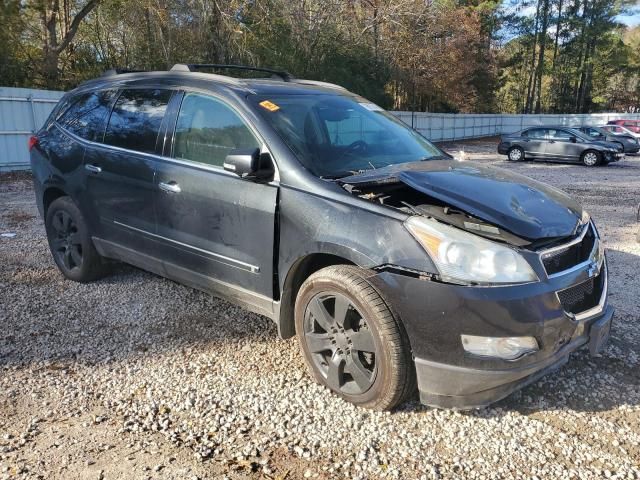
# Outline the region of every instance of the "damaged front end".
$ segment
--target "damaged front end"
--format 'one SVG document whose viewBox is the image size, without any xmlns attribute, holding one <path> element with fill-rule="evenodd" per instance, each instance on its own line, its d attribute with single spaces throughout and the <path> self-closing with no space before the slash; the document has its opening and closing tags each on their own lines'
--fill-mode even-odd
<svg viewBox="0 0 640 480">
<path fill-rule="evenodd" d="M 448 161 L 427 161 L 370 171 L 338 180 L 342 187 L 355 196 L 408 214 L 403 224 L 432 260 L 437 272 L 423 273 L 403 266 L 383 265 L 372 279 L 378 289 L 393 300 L 411 342 L 421 402 L 428 405 L 466 409 L 484 406 L 530 383 L 566 362 L 570 353 L 587 344 L 595 355 L 605 346 L 614 311 L 607 303 L 607 271 L 603 248 L 593 222 L 577 203 L 561 191 L 502 170 Z"/>
<path fill-rule="evenodd" d="M 485 238 L 515 246 L 537 249 L 574 235 L 585 221 L 586 215 L 576 202 L 561 191 L 523 176 L 492 167 L 458 163 L 448 160 L 437 160 L 404 164 L 371 171 L 338 180 L 347 191 L 364 199 L 403 211 L 409 214 L 428 217 Z"/>
</svg>

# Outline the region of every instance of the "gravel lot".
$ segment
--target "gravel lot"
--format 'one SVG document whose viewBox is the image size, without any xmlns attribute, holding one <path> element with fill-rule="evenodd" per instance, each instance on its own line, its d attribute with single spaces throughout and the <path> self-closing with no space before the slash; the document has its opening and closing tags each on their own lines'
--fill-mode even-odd
<svg viewBox="0 0 640 480">
<path fill-rule="evenodd" d="M 28 175 L 0 175 L 0 233 L 16 233 L 15 237 L 0 237 L 0 478 L 56 479 L 223 478 L 363 478 L 609 478 L 640 479 L 640 247 L 635 209 L 640 201 L 640 156 L 603 168 L 545 164 L 508 164 L 495 154 L 495 142 L 479 141 L 445 145 L 452 153 L 464 148 L 468 160 L 496 164 L 558 186 L 578 198 L 593 215 L 608 247 L 611 300 L 617 311 L 609 346 L 601 358 L 590 358 L 587 351 L 576 352 L 566 367 L 487 409 L 465 413 L 431 409 L 412 402 L 392 414 L 367 411 L 348 405 L 311 381 L 294 340 L 280 341 L 270 320 L 188 288 L 128 266 L 118 266 L 110 277 L 86 286 L 63 280 L 50 257 Z"/>
</svg>

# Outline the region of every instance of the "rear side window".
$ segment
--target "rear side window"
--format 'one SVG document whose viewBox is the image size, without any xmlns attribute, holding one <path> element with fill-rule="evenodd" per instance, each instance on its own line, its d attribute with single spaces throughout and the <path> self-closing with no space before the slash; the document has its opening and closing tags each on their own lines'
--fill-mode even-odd
<svg viewBox="0 0 640 480">
<path fill-rule="evenodd" d="M 172 91 L 160 89 L 132 89 L 130 90 L 123 90 L 118 99 L 111 114 L 104 139 L 107 144 L 145 153 L 154 153 L 158 134 Z"/>
<path fill-rule="evenodd" d="M 72 133 L 88 140 L 95 141 L 101 141 L 112 100 L 116 92 L 112 90 L 102 91 L 85 93 L 71 100 L 65 111 L 58 117 L 57 121 L 66 129 Z"/>
<path fill-rule="evenodd" d="M 239 116 L 228 106 L 214 98 L 199 94 L 187 93 L 183 99 L 175 130 L 174 153 L 174 158 L 181 158 L 216 166 L 222 166 L 227 155 L 234 149 L 259 148 L 260 144 L 251 131 Z"/>
<path fill-rule="evenodd" d="M 530 138 L 541 139 L 545 139 L 546 137 L 547 130 L 545 129 L 532 129 L 527 132 L 527 136 Z"/>
</svg>

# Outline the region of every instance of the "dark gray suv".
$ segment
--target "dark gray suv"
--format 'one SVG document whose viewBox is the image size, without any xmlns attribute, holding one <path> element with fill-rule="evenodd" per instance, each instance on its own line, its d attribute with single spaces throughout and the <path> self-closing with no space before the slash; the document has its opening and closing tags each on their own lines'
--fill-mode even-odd
<svg viewBox="0 0 640 480">
<path fill-rule="evenodd" d="M 274 320 L 282 338 L 297 336 L 305 359 L 317 381 L 354 404 L 377 409 L 391 409 L 418 391 L 423 404 L 471 409 L 497 400 L 566 362 L 571 352 L 587 344 L 594 355 L 604 348 L 614 312 L 607 302 L 607 266 L 602 244 L 591 217 L 568 195 L 523 176 L 480 165 L 458 162 L 376 105 L 337 86 L 295 78 L 284 72 L 260 70 L 271 78 L 243 79 L 205 73 L 212 65 L 177 65 L 170 72 L 111 73 L 68 92 L 30 144 L 37 203 L 44 220 L 51 252 L 62 273 L 71 280 L 86 282 L 103 277 L 116 259 L 233 301 Z"/>
<path fill-rule="evenodd" d="M 601 165 L 606 165 L 612 162 L 618 161 L 624 157 L 622 144 L 598 140 L 592 138 L 576 129 L 565 127 L 533 127 L 514 133 L 502 136 L 498 148 L 498 153 L 506 155 L 509 161 L 522 161 L 528 159 L 557 162 L 581 163 L 590 167 Z"/>
</svg>

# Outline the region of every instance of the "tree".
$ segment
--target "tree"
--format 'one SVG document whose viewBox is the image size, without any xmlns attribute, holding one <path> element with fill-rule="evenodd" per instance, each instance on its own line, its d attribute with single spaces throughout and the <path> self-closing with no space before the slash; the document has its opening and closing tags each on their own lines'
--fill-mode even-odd
<svg viewBox="0 0 640 480">
<path fill-rule="evenodd" d="M 58 69 L 60 56 L 70 45 L 77 33 L 80 24 L 91 11 L 98 6 L 100 0 L 89 0 L 81 6 L 67 0 L 40 0 L 33 6 L 40 14 L 43 30 L 43 45 L 42 50 L 44 83 L 47 88 L 56 88 L 58 84 L 59 73 Z M 76 11 L 75 16 L 71 11 Z"/>
</svg>

